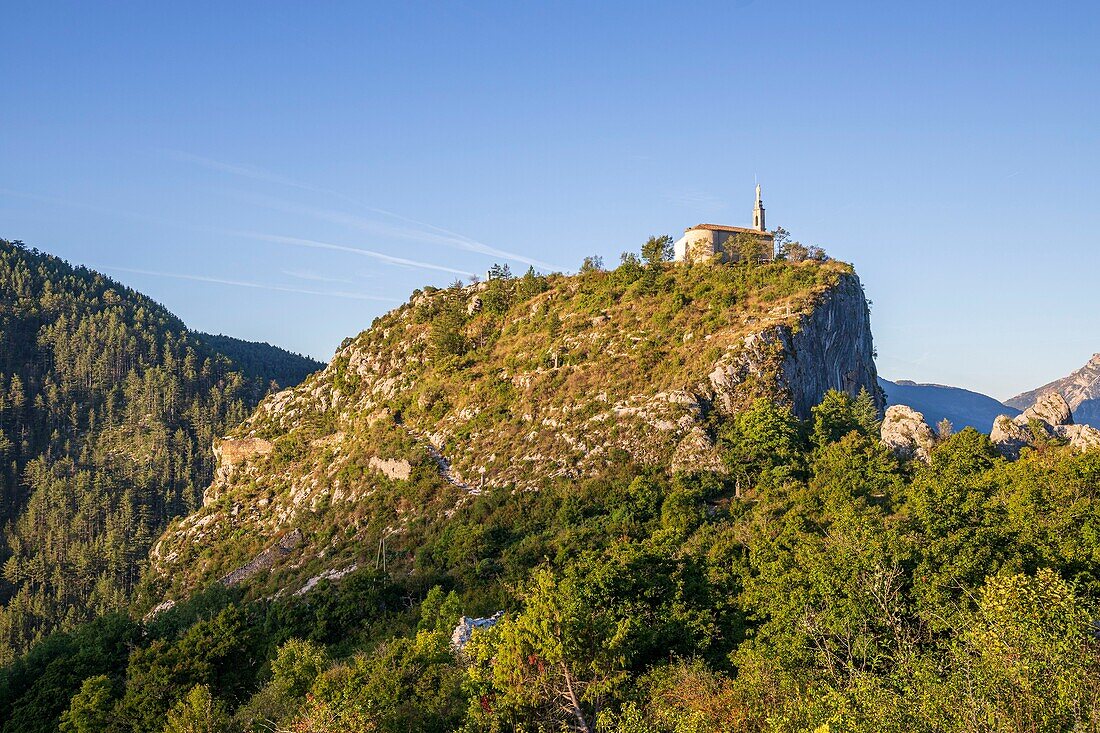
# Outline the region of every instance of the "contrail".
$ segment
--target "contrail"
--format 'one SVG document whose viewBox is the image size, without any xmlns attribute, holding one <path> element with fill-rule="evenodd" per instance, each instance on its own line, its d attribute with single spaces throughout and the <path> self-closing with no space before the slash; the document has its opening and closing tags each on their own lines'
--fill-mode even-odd
<svg viewBox="0 0 1100 733">
<path fill-rule="evenodd" d="M 191 281 L 201 282 L 248 288 L 349 299 L 388 302 L 399 302 L 395 299 L 356 293 L 337 291 L 324 291 L 305 289 L 204 276 L 122 267 L 106 266 L 101 268 L 108 271 L 129 273 Z"/>
<path fill-rule="evenodd" d="M 286 236 L 244 231 L 226 230 L 224 234 L 257 240 L 309 248 L 344 252 L 367 257 L 391 264 L 442 272 L 463 276 L 476 276 L 476 274 L 468 271 L 389 255 L 380 252 L 339 244 Z"/>
<path fill-rule="evenodd" d="M 432 239 L 421 238 L 421 241 L 432 241 L 470 251 L 523 263 L 546 270 L 564 270 L 561 267 L 517 253 L 495 248 L 456 232 L 384 209 L 367 205 L 338 191 L 305 183 L 255 167 L 221 161 L 177 150 L 163 149 L 164 153 L 178 160 L 189 162 L 222 172 L 238 176 L 326 195 L 383 216 L 389 217 L 443 235 Z M 360 226 L 352 222 L 359 218 L 339 212 L 297 207 L 298 212 L 341 223 Z M 424 236 L 430 232 L 419 232 Z"/>
</svg>

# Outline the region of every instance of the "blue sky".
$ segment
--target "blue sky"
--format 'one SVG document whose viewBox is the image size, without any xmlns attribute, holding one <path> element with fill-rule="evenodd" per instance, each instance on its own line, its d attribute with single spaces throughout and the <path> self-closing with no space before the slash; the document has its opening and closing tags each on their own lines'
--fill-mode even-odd
<svg viewBox="0 0 1100 733">
<path fill-rule="evenodd" d="M 423 284 L 446 285 L 462 272 L 481 273 L 496 260 L 573 270 L 588 253 L 611 262 L 655 233 L 676 233 L 697 221 L 749 224 L 754 176 L 762 182 L 769 223 L 856 265 L 870 297 L 882 375 L 953 384 L 1005 397 L 1069 372 L 1100 348 L 1095 249 L 1100 233 L 1100 11 L 1086 3 L 476 3 L 268 3 L 6 3 L 0 31 L 0 234 L 103 271 L 165 303 L 193 328 L 268 341 L 322 358 Z"/>
</svg>

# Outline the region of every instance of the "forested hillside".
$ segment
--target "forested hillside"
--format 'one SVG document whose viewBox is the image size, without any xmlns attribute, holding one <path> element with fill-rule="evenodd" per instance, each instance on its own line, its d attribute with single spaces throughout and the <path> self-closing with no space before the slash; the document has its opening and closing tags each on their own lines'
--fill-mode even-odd
<svg viewBox="0 0 1100 733">
<path fill-rule="evenodd" d="M 236 367 L 251 377 L 265 380 L 281 388 L 292 386 L 302 381 L 311 373 L 323 368 L 324 364 L 311 358 L 265 343 L 253 342 L 219 334 L 196 333 L 197 338 L 214 351 L 229 358 Z"/>
<path fill-rule="evenodd" d="M 602 733 L 694 733 L 839 731 L 933 733 L 1093 731 L 1100 722 L 1100 650 L 1091 626 L 1100 585 L 1100 456 L 1050 444 L 1007 462 L 983 435 L 969 429 L 939 442 L 928 464 L 899 462 L 878 440 L 874 410 L 833 392 L 806 423 L 762 400 L 721 431 L 722 460 L 742 473 L 742 496 L 728 477 L 627 466 L 581 482 L 562 480 L 537 492 L 488 491 L 418 536 L 402 568 L 385 571 L 379 557 L 336 582 L 323 579 L 310 593 L 249 601 L 218 585 L 144 624 L 118 615 L 52 638 L 0 674 L 0 716 L 6 733 L 64 730 L 145 733 L 196 731 L 297 731 L 301 733 L 595 731 Z M 461 614 L 485 616 L 504 610 L 497 626 L 476 632 L 461 652 L 450 646 L 450 634 Z"/>
<path fill-rule="evenodd" d="M 7 661 L 44 631 L 72 625 L 125 605 L 152 543 L 169 518 L 195 509 L 212 474 L 211 444 L 229 426 L 241 421 L 268 390 L 272 377 L 304 376 L 311 368 L 307 361 L 282 357 L 275 373 L 253 357 L 244 370 L 185 328 L 184 324 L 156 302 L 95 272 L 15 243 L 0 240 L 0 522 L 4 528 L 0 542 L 0 661 Z"/>
</svg>

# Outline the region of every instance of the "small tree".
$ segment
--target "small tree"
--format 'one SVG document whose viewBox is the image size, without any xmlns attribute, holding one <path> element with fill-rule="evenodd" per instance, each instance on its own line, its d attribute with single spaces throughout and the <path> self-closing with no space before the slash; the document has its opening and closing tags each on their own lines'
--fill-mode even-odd
<svg viewBox="0 0 1100 733">
<path fill-rule="evenodd" d="M 507 280 L 512 278 L 512 274 L 510 268 L 507 264 L 502 265 L 494 263 L 488 270 L 488 280 L 498 280 L 500 279 Z"/>
<path fill-rule="evenodd" d="M 783 257 L 790 262 L 802 262 L 809 258 L 809 248 L 796 241 L 793 242 L 789 241 L 784 244 L 782 251 Z"/>
<path fill-rule="evenodd" d="M 761 257 L 761 243 L 755 236 L 746 234 L 739 234 L 735 241 L 736 249 L 739 255 L 741 263 L 748 267 L 753 267 Z"/>
<path fill-rule="evenodd" d="M 654 266 L 672 259 L 673 255 L 673 241 L 671 236 L 667 235 L 660 236 L 651 236 L 643 246 L 641 250 L 643 260 L 649 265 Z"/>
<path fill-rule="evenodd" d="M 595 272 L 603 271 L 603 260 L 601 256 L 597 255 L 592 255 L 584 258 L 580 269 L 580 273 L 585 274 Z"/>
<path fill-rule="evenodd" d="M 206 685 L 197 685 L 184 697 L 179 700 L 168 713 L 167 722 L 163 733 L 223 733 L 229 728 L 230 720 L 223 703 L 214 698 Z"/>
<path fill-rule="evenodd" d="M 787 259 L 787 253 L 786 246 L 791 240 L 790 232 L 781 227 L 777 227 L 772 233 L 776 259 Z"/>
<path fill-rule="evenodd" d="M 112 685 L 107 675 L 99 675 L 84 680 L 79 691 L 73 696 L 68 709 L 61 716 L 59 730 L 63 733 L 99 733 L 107 729 L 112 717 L 114 702 L 112 698 Z"/>
<path fill-rule="evenodd" d="M 952 423 L 945 417 L 937 423 L 937 432 L 939 440 L 945 440 L 951 437 L 954 432 Z"/>
</svg>

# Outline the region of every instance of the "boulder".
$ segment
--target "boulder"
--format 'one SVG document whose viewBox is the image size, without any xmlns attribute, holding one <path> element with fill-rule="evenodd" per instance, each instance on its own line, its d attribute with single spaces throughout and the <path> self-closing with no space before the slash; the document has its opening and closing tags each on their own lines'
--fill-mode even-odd
<svg viewBox="0 0 1100 733">
<path fill-rule="evenodd" d="M 412 466 L 407 460 L 401 459 L 383 459 L 378 457 L 372 456 L 368 463 L 370 467 L 378 471 L 391 480 L 399 480 L 403 481 L 408 479 L 411 473 Z"/>
<path fill-rule="evenodd" d="M 1021 425 L 1005 414 L 995 418 L 990 434 L 991 441 L 1003 455 L 1009 458 L 1018 458 L 1021 449 L 1032 443 L 1032 435 L 1030 429 L 1026 425 Z"/>
<path fill-rule="evenodd" d="M 1054 431 L 1057 436 L 1067 441 L 1071 447 L 1083 451 L 1100 447 L 1100 430 L 1087 425 L 1063 425 L 1055 427 Z"/>
<path fill-rule="evenodd" d="M 1033 419 L 1037 419 L 1051 427 L 1069 425 L 1074 423 L 1070 406 L 1063 396 L 1056 392 L 1050 392 L 1038 398 L 1036 402 L 1015 419 L 1019 425 L 1026 425 Z"/>
<path fill-rule="evenodd" d="M 451 642 L 452 648 L 459 652 L 463 650 L 475 630 L 489 628 L 495 625 L 503 618 L 504 612 L 499 610 L 490 617 L 474 618 L 462 616 L 452 633 Z"/>
<path fill-rule="evenodd" d="M 1064 440 L 1073 448 L 1082 451 L 1100 447 L 1100 431 L 1090 426 L 1074 424 L 1070 406 L 1063 396 L 1056 392 L 1050 392 L 1039 397 L 1035 404 L 1013 419 L 1003 415 L 996 419 L 990 434 L 991 440 L 1002 454 L 1010 458 L 1018 458 L 1024 446 L 1034 446 L 1038 440 L 1050 438 Z M 1042 434 L 1036 436 L 1036 430 Z"/>
<path fill-rule="evenodd" d="M 935 436 L 930 426 L 925 422 L 923 414 L 905 405 L 892 405 L 886 411 L 880 433 L 882 443 L 902 459 L 916 459 L 927 462 L 935 442 Z"/>
</svg>

